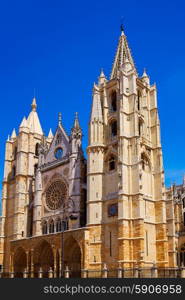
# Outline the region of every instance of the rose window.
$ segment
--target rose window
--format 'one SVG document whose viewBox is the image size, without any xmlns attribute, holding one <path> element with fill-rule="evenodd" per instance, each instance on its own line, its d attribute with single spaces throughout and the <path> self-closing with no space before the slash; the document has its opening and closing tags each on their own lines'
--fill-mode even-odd
<svg viewBox="0 0 185 300">
<path fill-rule="evenodd" d="M 67 189 L 65 183 L 59 180 L 54 182 L 49 186 L 49 187 L 46 192 L 46 204 L 49 209 L 54 210 L 61 208 L 63 206 L 67 196 Z"/>
</svg>

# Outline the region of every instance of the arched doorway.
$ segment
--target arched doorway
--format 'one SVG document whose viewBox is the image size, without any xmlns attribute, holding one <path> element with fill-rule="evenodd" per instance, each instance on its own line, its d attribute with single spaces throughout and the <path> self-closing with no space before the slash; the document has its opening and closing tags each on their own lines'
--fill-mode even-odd
<svg viewBox="0 0 185 300">
<path fill-rule="evenodd" d="M 179 257 L 180 265 L 181 267 L 182 265 L 185 266 L 185 244 L 183 244 L 180 249 Z"/>
<path fill-rule="evenodd" d="M 48 272 L 50 268 L 54 269 L 54 258 L 52 248 L 50 244 L 46 241 L 45 240 L 41 242 L 40 242 L 36 248 L 34 250 L 34 260 L 33 258 L 34 264 L 34 269 L 35 277 L 39 276 L 38 275 L 39 269 L 42 268 L 43 273 L 43 277 L 48 277 Z"/>
<path fill-rule="evenodd" d="M 80 247 L 77 242 L 73 237 L 71 237 L 65 241 L 64 242 L 64 269 L 67 265 L 69 267 L 70 273 L 70 277 L 75 277 L 80 278 L 81 276 L 81 252 Z"/>
<path fill-rule="evenodd" d="M 17 277 L 23 277 L 23 273 L 26 268 L 27 263 L 26 254 L 23 248 L 21 247 L 20 247 L 15 251 L 13 263 L 14 265 L 14 276 Z"/>
</svg>

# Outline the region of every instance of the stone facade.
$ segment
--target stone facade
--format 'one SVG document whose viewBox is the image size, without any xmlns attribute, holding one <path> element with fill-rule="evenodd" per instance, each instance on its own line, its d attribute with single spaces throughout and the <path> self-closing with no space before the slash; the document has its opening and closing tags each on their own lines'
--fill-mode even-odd
<svg viewBox="0 0 185 300">
<path fill-rule="evenodd" d="M 47 138 L 44 134 L 37 113 L 37 106 L 35 97 L 32 103 L 32 109 L 27 119 L 24 117 L 17 136 L 15 130 L 6 143 L 5 166 L 3 184 L 2 207 L 2 216 L 0 220 L 0 263 L 6 272 L 12 272 L 18 276 L 24 271 L 30 273 L 32 277 L 38 276 L 40 268 L 44 274 L 52 267 L 55 276 L 60 276 L 67 265 L 76 277 L 80 270 L 101 270 L 106 267 L 110 270 L 120 268 L 150 267 L 154 265 L 159 268 L 175 267 L 180 264 L 185 262 L 183 254 L 177 255 L 178 250 L 183 249 L 184 239 L 184 198 L 185 185 L 178 187 L 173 187 L 166 191 L 164 181 L 163 158 L 160 137 L 160 125 L 157 104 L 157 93 L 156 86 L 150 84 L 150 79 L 144 70 L 143 77 L 139 77 L 124 33 L 122 30 L 113 65 L 110 80 L 107 79 L 102 70 L 97 84 L 94 84 L 91 116 L 89 126 L 89 143 L 87 149 L 87 164 L 82 149 L 82 133 L 77 114 L 69 137 L 63 128 L 60 113 L 56 131 L 53 137 L 51 130 Z"/>
<path fill-rule="evenodd" d="M 169 255 L 169 264 L 172 266 L 185 266 L 185 176 L 181 185 L 173 185 L 166 190 L 166 204 L 167 216 L 168 228 L 167 228 Z"/>
</svg>

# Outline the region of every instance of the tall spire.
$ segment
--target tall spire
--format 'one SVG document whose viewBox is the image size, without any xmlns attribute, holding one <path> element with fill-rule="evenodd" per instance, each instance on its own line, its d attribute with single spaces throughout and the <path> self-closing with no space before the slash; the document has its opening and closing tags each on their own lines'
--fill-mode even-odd
<svg viewBox="0 0 185 300">
<path fill-rule="evenodd" d="M 121 67 L 126 61 L 126 60 L 131 63 L 132 66 L 135 67 L 134 64 L 133 58 L 132 57 L 130 48 L 129 48 L 126 36 L 123 30 L 123 25 L 121 25 L 121 34 L 120 36 L 118 45 L 112 69 L 110 79 L 112 79 L 116 77 L 117 75 L 117 73 Z"/>
<path fill-rule="evenodd" d="M 31 105 L 32 109 L 32 110 L 29 115 L 27 121 L 28 126 L 30 130 L 30 132 L 35 133 L 41 135 L 43 135 L 42 127 L 41 126 L 38 115 L 36 111 L 37 106 L 36 102 L 36 98 L 34 97 Z"/>
</svg>

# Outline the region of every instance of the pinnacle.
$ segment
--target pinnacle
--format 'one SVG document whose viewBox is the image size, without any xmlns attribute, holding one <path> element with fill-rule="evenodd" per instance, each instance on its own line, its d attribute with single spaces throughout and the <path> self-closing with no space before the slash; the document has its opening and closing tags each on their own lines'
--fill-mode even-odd
<svg viewBox="0 0 185 300">
<path fill-rule="evenodd" d="M 105 78 L 105 75 L 102 68 L 101 71 L 99 78 Z"/>
<path fill-rule="evenodd" d="M 75 129 L 79 129 L 80 128 L 78 116 L 78 112 L 76 112 L 75 115 L 74 127 Z"/>
<path fill-rule="evenodd" d="M 36 109 L 37 108 L 36 99 L 35 97 L 34 97 L 31 105 L 32 109 L 32 110 L 29 115 L 27 119 L 27 126 L 30 130 L 30 132 L 40 134 L 38 135 L 43 135 L 43 133 L 39 119 Z"/>
<path fill-rule="evenodd" d="M 28 127 L 27 121 L 25 117 L 24 117 L 20 125 L 20 129 L 22 127 L 26 128 L 24 127 Z"/>
<path fill-rule="evenodd" d="M 34 96 L 31 106 L 33 111 L 36 111 L 37 106 L 36 102 L 36 98 Z"/>
<path fill-rule="evenodd" d="M 147 77 L 148 77 L 147 72 L 146 74 L 146 69 L 144 67 L 144 71 L 142 77 L 142 78 Z"/>
<path fill-rule="evenodd" d="M 14 128 L 11 135 L 11 139 L 15 139 L 16 137 L 16 133 L 15 128 Z"/>
<path fill-rule="evenodd" d="M 51 128 L 50 129 L 48 135 L 48 139 L 52 139 L 53 138 L 53 134 Z"/>
</svg>

